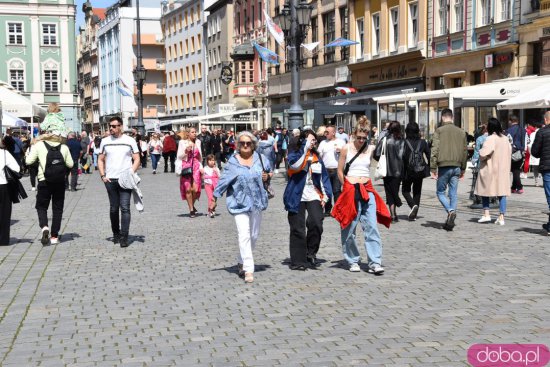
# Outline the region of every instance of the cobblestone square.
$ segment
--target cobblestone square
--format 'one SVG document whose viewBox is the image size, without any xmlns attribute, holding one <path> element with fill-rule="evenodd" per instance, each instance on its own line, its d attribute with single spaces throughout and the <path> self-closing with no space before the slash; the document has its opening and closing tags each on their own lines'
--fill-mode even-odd
<svg viewBox="0 0 550 367">
<path fill-rule="evenodd" d="M 467 348 L 476 343 L 548 343 L 550 339 L 550 240 L 540 229 L 546 213 L 543 189 L 526 185 L 526 194 L 511 197 L 505 227 L 476 223 L 480 214 L 467 208 L 468 179 L 460 182 L 460 202 L 456 228 L 452 233 L 439 229 L 445 215 L 435 197 L 434 181 L 426 179 L 418 222 L 406 221 L 407 209 L 400 208 L 401 221 L 389 229 L 381 228 L 385 274 L 351 273 L 341 266 L 340 228 L 335 220 L 326 218 L 320 256 L 324 261 L 319 269 L 300 272 L 288 270 L 288 224 L 282 203 L 283 177 L 273 180 L 277 194 L 264 214 L 260 239 L 255 254 L 256 269 L 255 283 L 247 285 L 237 276 L 235 255 L 238 250 L 235 225 L 221 201 L 218 217 L 211 219 L 204 215 L 190 219 L 180 196 L 177 178 L 172 174 L 151 174 L 149 169 L 140 171 L 146 211 L 140 214 L 132 208 L 131 245 L 124 250 L 111 242 L 107 193 L 96 174 L 80 176 L 79 192 L 67 192 L 60 245 L 45 247 L 41 246 L 33 193 L 25 177 L 29 198 L 14 206 L 12 233 L 14 245 L 0 248 L 0 366 L 445 366 L 467 366 Z M 198 206 L 201 213 L 207 211 L 204 191 Z"/>
</svg>

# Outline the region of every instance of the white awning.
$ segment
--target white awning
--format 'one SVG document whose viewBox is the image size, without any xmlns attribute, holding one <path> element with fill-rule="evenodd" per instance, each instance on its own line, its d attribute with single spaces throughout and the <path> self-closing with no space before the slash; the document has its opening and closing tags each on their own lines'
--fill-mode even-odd
<svg viewBox="0 0 550 367">
<path fill-rule="evenodd" d="M 496 105 L 498 109 L 520 109 L 539 108 L 543 108 L 550 107 L 550 84 L 543 84 L 537 88 L 523 92 L 516 96 L 500 103 Z"/>
<path fill-rule="evenodd" d="M 2 104 L 2 109 L 12 115 L 21 118 L 39 117 L 41 121 L 46 116 L 46 110 L 36 104 L 26 97 L 22 95 L 7 83 L 0 81 L 0 100 Z"/>
</svg>

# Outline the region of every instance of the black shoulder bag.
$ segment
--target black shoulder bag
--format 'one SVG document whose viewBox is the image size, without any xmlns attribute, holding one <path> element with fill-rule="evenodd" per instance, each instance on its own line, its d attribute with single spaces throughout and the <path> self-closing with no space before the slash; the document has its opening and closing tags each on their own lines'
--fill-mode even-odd
<svg viewBox="0 0 550 367">
<path fill-rule="evenodd" d="M 6 150 L 4 148 L 4 157 L 5 165 L 3 169 L 8 186 L 9 195 L 12 203 L 19 203 L 21 199 L 27 199 L 27 194 L 23 186 L 20 181 L 22 175 L 18 172 L 13 171 L 12 169 L 7 166 Z"/>
<path fill-rule="evenodd" d="M 271 185 L 271 179 L 269 176 L 268 179 L 265 181 L 261 181 L 263 182 L 263 186 L 267 194 L 269 200 L 275 197 L 275 193 Z M 263 162 L 262 155 L 261 153 L 258 153 L 260 161 L 262 168 L 262 172 L 267 173 L 268 173 L 265 169 Z"/>
<path fill-rule="evenodd" d="M 347 172 L 348 173 L 351 166 L 351 165 L 354 161 L 364 150 L 367 147 L 368 143 L 368 139 L 362 146 L 353 158 L 345 165 L 343 173 L 344 173 L 344 176 L 347 176 Z"/>
</svg>

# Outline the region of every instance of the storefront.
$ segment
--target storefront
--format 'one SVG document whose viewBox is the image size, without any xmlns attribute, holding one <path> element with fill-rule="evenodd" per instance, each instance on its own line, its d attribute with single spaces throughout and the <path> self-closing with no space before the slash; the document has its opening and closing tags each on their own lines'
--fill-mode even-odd
<svg viewBox="0 0 550 367">
<path fill-rule="evenodd" d="M 404 124 L 413 121 L 418 123 L 425 138 L 429 139 L 437 127 L 440 120 L 442 109 L 449 108 L 454 111 L 455 124 L 465 130 L 469 135 L 473 135 L 481 122 L 486 122 L 488 118 L 493 116 L 497 118 L 506 126 L 508 115 L 513 113 L 518 115 L 521 122 L 525 123 L 526 115 L 525 110 L 497 110 L 498 103 L 518 95 L 523 92 L 533 89 L 542 84 L 550 82 L 550 76 L 546 77 L 531 76 L 529 77 L 505 79 L 490 83 L 472 86 L 446 89 L 416 93 L 410 93 L 374 98 L 377 102 L 379 114 L 378 125 L 383 120 L 395 120 Z"/>
</svg>

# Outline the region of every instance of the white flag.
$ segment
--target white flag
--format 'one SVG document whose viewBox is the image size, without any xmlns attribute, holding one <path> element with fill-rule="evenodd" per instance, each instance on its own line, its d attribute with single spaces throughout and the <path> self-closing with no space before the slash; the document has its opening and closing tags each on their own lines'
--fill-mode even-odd
<svg viewBox="0 0 550 367">
<path fill-rule="evenodd" d="M 310 52 L 311 52 L 318 46 L 320 42 L 312 42 L 314 43 L 302 44 L 300 45 L 305 48 Z"/>
<path fill-rule="evenodd" d="M 284 34 L 282 30 L 279 25 L 276 24 L 265 10 L 263 10 L 264 15 L 266 20 L 266 24 L 269 31 L 273 37 L 279 45 L 283 45 L 284 41 Z"/>
</svg>

